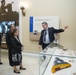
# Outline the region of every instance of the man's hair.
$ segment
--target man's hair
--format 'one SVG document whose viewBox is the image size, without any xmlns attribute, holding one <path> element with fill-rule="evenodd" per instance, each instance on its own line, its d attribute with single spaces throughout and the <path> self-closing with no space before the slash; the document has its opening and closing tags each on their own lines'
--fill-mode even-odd
<svg viewBox="0 0 76 75">
<path fill-rule="evenodd" d="M 47 25 L 49 23 L 45 22 L 43 22 L 41 23 Z"/>
<path fill-rule="evenodd" d="M 10 28 L 13 26 L 14 26 L 16 25 L 12 24 L 11 23 Z"/>
</svg>

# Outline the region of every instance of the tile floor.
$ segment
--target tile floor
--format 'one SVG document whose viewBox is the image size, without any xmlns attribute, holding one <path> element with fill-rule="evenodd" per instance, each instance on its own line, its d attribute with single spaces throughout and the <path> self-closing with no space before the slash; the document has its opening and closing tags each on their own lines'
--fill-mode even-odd
<svg viewBox="0 0 76 75">
<path fill-rule="evenodd" d="M 26 66 L 26 70 L 22 70 L 21 69 L 20 74 L 17 74 L 13 72 L 13 68 L 9 66 L 8 59 L 8 51 L 6 50 L 2 50 L 1 55 L 1 60 L 3 64 L 4 65 L 0 65 L 0 75 L 39 75 L 39 61 L 38 57 L 34 56 L 30 56 L 25 54 L 24 52 L 23 54 L 23 64 L 25 68 Z M 17 68 L 19 68 L 18 66 Z"/>
</svg>

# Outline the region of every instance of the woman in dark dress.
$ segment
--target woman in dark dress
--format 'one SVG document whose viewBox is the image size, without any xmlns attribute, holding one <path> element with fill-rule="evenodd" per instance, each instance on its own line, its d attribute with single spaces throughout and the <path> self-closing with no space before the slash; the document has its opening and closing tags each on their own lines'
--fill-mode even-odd
<svg viewBox="0 0 76 75">
<path fill-rule="evenodd" d="M 11 52 L 11 56 L 12 60 L 11 63 L 14 69 L 14 73 L 20 73 L 16 67 L 16 66 L 20 66 L 20 69 L 24 70 L 27 69 L 23 67 L 22 64 L 22 55 L 21 51 L 22 53 L 22 48 L 23 46 L 20 41 L 18 37 L 18 33 L 17 29 L 14 29 L 12 33 L 13 36 L 10 40 L 10 44 Z"/>
</svg>

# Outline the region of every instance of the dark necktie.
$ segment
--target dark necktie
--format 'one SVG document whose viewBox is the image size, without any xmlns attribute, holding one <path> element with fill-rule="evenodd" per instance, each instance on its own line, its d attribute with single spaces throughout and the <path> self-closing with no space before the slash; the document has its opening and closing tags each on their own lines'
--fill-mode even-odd
<svg viewBox="0 0 76 75">
<path fill-rule="evenodd" d="M 46 35 L 47 33 L 45 29 L 44 32 L 44 39 L 42 40 L 46 41 Z"/>
</svg>

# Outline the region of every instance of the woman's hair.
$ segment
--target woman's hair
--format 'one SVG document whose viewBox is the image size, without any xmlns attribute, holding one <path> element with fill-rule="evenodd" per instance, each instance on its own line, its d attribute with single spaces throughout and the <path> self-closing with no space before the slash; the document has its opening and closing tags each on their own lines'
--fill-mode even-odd
<svg viewBox="0 0 76 75">
<path fill-rule="evenodd" d="M 13 29 L 13 32 L 12 30 L 11 34 L 13 37 L 14 35 L 17 30 L 18 29 Z"/>
</svg>

